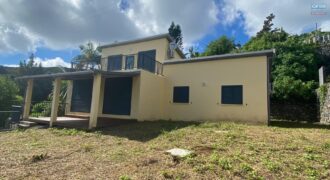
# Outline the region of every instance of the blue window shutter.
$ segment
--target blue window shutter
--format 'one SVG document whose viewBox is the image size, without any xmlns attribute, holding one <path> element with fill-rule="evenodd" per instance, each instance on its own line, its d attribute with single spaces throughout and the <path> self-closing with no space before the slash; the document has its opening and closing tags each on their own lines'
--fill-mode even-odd
<svg viewBox="0 0 330 180">
<path fill-rule="evenodd" d="M 108 71 L 117 70 L 121 70 L 122 66 L 122 55 L 116 55 L 112 56 L 109 56 L 108 59 Z"/>
<path fill-rule="evenodd" d="M 173 102 L 176 103 L 189 103 L 189 86 L 177 86 L 173 88 Z"/>
<path fill-rule="evenodd" d="M 243 104 L 243 86 L 241 85 L 224 85 L 226 86 L 222 86 L 221 91 L 221 103 L 224 104 Z"/>
</svg>

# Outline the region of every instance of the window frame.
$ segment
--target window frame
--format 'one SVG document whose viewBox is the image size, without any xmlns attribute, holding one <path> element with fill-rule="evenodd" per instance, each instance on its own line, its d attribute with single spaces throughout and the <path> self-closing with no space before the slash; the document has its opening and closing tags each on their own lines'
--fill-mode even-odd
<svg viewBox="0 0 330 180">
<path fill-rule="evenodd" d="M 243 105 L 243 101 L 244 97 L 243 96 L 244 94 L 243 89 L 244 91 L 243 86 L 244 85 L 221 85 L 221 104 L 224 105 Z M 224 92 L 224 88 L 240 88 L 240 90 L 239 90 L 241 94 L 240 93 L 240 97 L 238 101 L 235 99 L 227 100 L 225 97 L 224 99 L 225 95 Z M 232 99 L 235 96 L 234 91 L 232 95 L 233 96 Z"/>
<path fill-rule="evenodd" d="M 121 54 L 117 55 L 114 55 L 108 56 L 107 61 L 107 71 L 111 71 L 122 70 L 122 63 L 123 55 Z M 115 66 L 114 66 L 111 68 L 110 69 L 110 65 L 114 65 L 112 64 L 110 64 L 112 60 L 113 61 L 115 60 L 117 61 L 118 59 L 119 65 L 118 63 L 118 68 Z M 110 59 L 112 58 L 119 58 L 117 59 Z M 114 64 L 116 63 L 115 61 Z M 120 62 L 119 60 L 120 58 Z"/>
<path fill-rule="evenodd" d="M 125 58 L 125 70 L 129 70 L 134 69 L 135 61 L 135 56 L 133 55 L 126 55 Z M 130 65 L 132 65 L 129 69 L 128 66 L 128 62 L 129 58 L 133 58 L 130 60 L 132 60 L 132 64 Z"/>
<path fill-rule="evenodd" d="M 173 86 L 172 102 L 174 103 L 183 104 L 189 104 L 190 102 L 190 87 L 188 86 Z M 180 88 L 186 88 L 188 92 L 187 93 L 187 97 L 186 97 L 182 98 L 184 99 L 183 101 L 181 96 L 181 101 L 179 97 L 179 101 L 178 99 L 178 95 L 181 95 L 176 93 L 180 93 L 179 92 L 175 90 L 178 90 Z"/>
</svg>

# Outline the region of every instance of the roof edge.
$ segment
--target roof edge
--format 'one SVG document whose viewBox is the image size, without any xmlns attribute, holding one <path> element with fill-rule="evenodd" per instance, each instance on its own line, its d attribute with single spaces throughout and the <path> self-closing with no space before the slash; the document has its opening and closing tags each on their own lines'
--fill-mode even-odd
<svg viewBox="0 0 330 180">
<path fill-rule="evenodd" d="M 135 43 L 143 42 L 148 41 L 160 39 L 165 38 L 170 42 L 174 41 L 172 37 L 168 34 L 170 33 L 163 33 L 165 34 L 160 34 L 152 36 L 145 37 L 131 40 L 124 41 L 112 43 L 111 44 L 107 44 L 99 46 L 100 50 L 101 49 L 112 47 L 124 45 Z M 185 56 L 181 49 L 180 48 L 176 48 L 177 53 L 183 58 L 185 58 Z"/>
<path fill-rule="evenodd" d="M 261 56 L 265 56 L 269 57 L 274 56 L 275 52 L 276 52 L 275 49 L 270 49 L 268 50 L 256 51 L 239 53 L 229 54 L 218 55 L 199 57 L 195 58 L 183 59 L 169 59 L 165 60 L 163 64 L 166 65 L 174 64 L 187 63 L 201 62 L 206 61 L 221 60 L 228 59 L 241 58 L 248 57 Z"/>
<path fill-rule="evenodd" d="M 169 34 L 167 33 L 163 33 L 165 34 L 160 34 L 152 36 L 145 37 L 141 38 L 133 39 L 134 40 L 129 40 L 118 42 L 107 44 L 99 46 L 100 49 L 111 47 L 113 47 L 123 45 L 134 43 L 138 43 L 141 42 L 154 40 L 163 38 L 167 38 L 170 42 L 171 41 L 173 40 Z"/>
</svg>

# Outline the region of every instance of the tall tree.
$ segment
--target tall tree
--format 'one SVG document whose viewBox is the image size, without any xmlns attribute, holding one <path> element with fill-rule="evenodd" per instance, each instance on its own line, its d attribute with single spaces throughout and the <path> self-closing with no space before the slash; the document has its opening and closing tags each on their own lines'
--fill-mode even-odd
<svg viewBox="0 0 330 180">
<path fill-rule="evenodd" d="M 100 70 L 101 57 L 101 53 L 99 48 L 94 46 L 93 43 L 89 42 L 85 45 L 80 45 L 79 49 L 80 47 L 81 54 L 76 56 L 73 60 L 74 64 L 75 62 L 75 66 L 74 68 L 79 70 L 86 69 L 94 69 L 96 65 Z"/>
<path fill-rule="evenodd" d="M 180 25 L 178 24 L 174 24 L 176 23 L 172 22 L 168 30 L 168 31 L 170 35 L 175 41 L 180 49 L 183 49 L 183 37 Z"/>
<path fill-rule="evenodd" d="M 272 13 L 268 16 L 267 16 L 265 21 L 264 22 L 263 28 L 257 33 L 257 37 L 259 37 L 265 33 L 270 32 L 272 29 L 273 24 L 272 22 L 275 17 L 276 16 Z"/>
<path fill-rule="evenodd" d="M 213 41 L 209 43 L 205 50 L 205 51 L 203 54 L 204 56 L 217 55 L 229 53 L 233 50 L 235 49 L 235 47 L 234 40 L 227 37 L 227 36 L 224 35 L 222 36 L 216 40 Z"/>
</svg>

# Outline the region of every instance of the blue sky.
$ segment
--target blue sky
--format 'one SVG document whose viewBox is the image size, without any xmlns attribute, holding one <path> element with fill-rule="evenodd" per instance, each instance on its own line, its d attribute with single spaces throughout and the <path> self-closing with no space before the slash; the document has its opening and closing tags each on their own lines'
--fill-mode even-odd
<svg viewBox="0 0 330 180">
<path fill-rule="evenodd" d="M 68 66 L 71 59 L 79 53 L 78 46 L 89 41 L 99 44 L 103 44 L 143 37 L 167 32 L 168 27 L 172 21 L 181 25 L 183 32 L 185 47 L 195 46 L 199 51 L 203 51 L 209 42 L 223 35 L 233 38 L 236 43 L 243 44 L 261 28 L 265 17 L 271 13 L 277 15 L 274 21 L 275 27 L 282 27 L 291 34 L 297 34 L 312 30 L 316 23 L 324 30 L 330 31 L 329 2 L 325 0 L 294 0 L 290 1 L 284 0 L 271 1 L 265 0 L 197 0 L 193 1 L 185 0 L 170 0 L 166 1 L 156 0 L 93 0 L 89 1 L 75 0 L 55 0 L 50 3 L 43 0 L 34 0 L 34 4 L 27 0 L 23 1 L 15 0 L 0 0 L 0 65 L 16 66 L 20 60 L 27 59 L 30 53 L 34 53 L 38 61 L 45 66 Z M 310 15 L 315 4 L 323 4 L 326 9 L 319 9 L 324 13 L 320 15 Z"/>
</svg>

